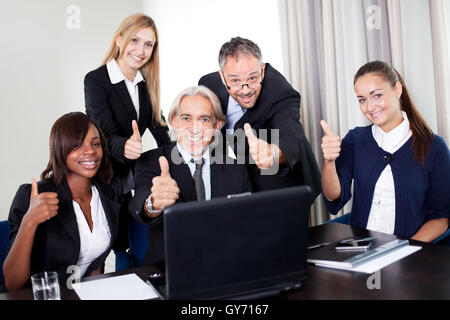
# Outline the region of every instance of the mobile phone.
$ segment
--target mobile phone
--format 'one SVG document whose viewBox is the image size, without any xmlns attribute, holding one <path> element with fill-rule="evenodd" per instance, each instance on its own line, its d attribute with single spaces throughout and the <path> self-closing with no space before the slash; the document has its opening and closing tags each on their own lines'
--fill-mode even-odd
<svg viewBox="0 0 450 320">
<path fill-rule="evenodd" d="M 340 243 L 336 244 L 335 249 L 335 250 L 342 251 L 366 251 L 371 245 L 371 241 L 362 241 L 356 242 L 348 241 L 350 242 Z"/>
</svg>

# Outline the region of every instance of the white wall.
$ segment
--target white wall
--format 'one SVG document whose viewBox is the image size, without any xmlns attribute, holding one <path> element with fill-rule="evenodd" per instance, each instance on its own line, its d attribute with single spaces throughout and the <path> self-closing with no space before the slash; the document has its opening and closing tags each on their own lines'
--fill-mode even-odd
<svg viewBox="0 0 450 320">
<path fill-rule="evenodd" d="M 1 89 L 0 100 L 0 146 L 2 155 L 0 159 L 0 176 L 2 180 L 0 184 L 0 220 L 7 219 L 12 199 L 20 184 L 30 181 L 31 176 L 37 178 L 46 166 L 49 157 L 48 142 L 51 126 L 58 117 L 70 111 L 84 111 L 83 77 L 87 72 L 99 66 L 105 54 L 117 25 L 129 14 L 142 11 L 142 0 L 69 0 L 16 0 L 0 2 L 0 27 L 2 31 L 2 46 L 0 52 L 0 85 Z M 80 9 L 80 29 L 69 30 L 66 24 L 71 15 L 66 12 L 68 5 L 77 5 Z"/>
<path fill-rule="evenodd" d="M 166 0 L 162 1 L 144 0 L 144 12 L 153 18 L 158 28 L 160 39 L 161 81 L 161 105 L 166 116 L 175 97 L 185 88 L 197 84 L 201 76 L 219 69 L 218 60 L 218 53 L 223 43 L 236 36 L 247 38 L 257 43 L 262 52 L 264 62 L 268 62 L 284 75 L 284 69 L 282 55 L 281 35 L 277 0 Z"/>
<path fill-rule="evenodd" d="M 84 111 L 83 79 L 86 73 L 100 65 L 117 26 L 128 15 L 135 12 L 145 12 L 155 19 L 160 33 L 161 59 L 162 107 L 166 116 L 173 99 L 184 88 L 196 84 L 202 75 L 218 69 L 217 56 L 221 45 L 232 37 L 237 35 L 252 39 L 261 47 L 264 61 L 269 62 L 284 74 L 278 16 L 277 0 L 230 0 L 226 2 L 219 0 L 94 0 L 17 0 L 0 2 L 0 26 L 3 31 L 0 58 L 1 85 L 0 104 L 2 115 L 0 122 L 0 145 L 2 152 L 0 163 L 0 175 L 2 179 L 0 186 L 0 220 L 7 219 L 12 199 L 19 185 L 30 181 L 31 177 L 39 178 L 49 159 L 48 142 L 51 126 L 58 117 L 70 111 Z M 80 29 L 68 29 L 67 22 L 72 20 L 73 12 L 66 12 L 70 5 L 76 5 L 80 10 Z"/>
</svg>

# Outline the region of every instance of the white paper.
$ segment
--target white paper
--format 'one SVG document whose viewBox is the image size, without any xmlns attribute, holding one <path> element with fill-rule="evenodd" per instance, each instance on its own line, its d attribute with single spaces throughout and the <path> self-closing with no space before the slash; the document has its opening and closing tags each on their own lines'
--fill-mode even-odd
<svg viewBox="0 0 450 320">
<path fill-rule="evenodd" d="M 337 269 L 347 270 L 357 272 L 372 274 L 381 269 L 409 255 L 421 249 L 421 246 L 415 246 L 407 245 L 379 257 L 372 259 L 353 268 L 337 267 L 333 266 L 332 268 Z M 331 266 L 327 265 L 315 264 L 318 266 L 325 267 L 331 268 L 330 267 Z"/>
<path fill-rule="evenodd" d="M 126 275 L 102 279 L 76 283 L 72 285 L 77 294 L 81 300 L 142 300 L 156 298 L 158 296 L 154 289 L 141 280 L 135 273 Z"/>
</svg>

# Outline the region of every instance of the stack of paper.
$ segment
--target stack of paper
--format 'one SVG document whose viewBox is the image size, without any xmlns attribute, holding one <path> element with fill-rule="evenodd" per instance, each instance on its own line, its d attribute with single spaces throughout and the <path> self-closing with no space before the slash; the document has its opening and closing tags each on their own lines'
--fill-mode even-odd
<svg viewBox="0 0 450 320">
<path fill-rule="evenodd" d="M 388 265 L 405 257 L 421 249 L 421 247 L 415 246 L 410 246 L 408 240 L 394 240 L 367 251 L 360 254 L 336 252 L 333 245 L 328 246 L 308 253 L 308 262 L 316 264 L 318 266 L 368 273 L 373 273 Z"/>
<path fill-rule="evenodd" d="M 103 279 L 77 283 L 73 284 L 74 289 L 81 300 L 139 300 L 152 299 L 158 297 L 153 288 L 148 285 L 135 274 L 129 274 L 127 275 L 107 278 Z"/>
</svg>

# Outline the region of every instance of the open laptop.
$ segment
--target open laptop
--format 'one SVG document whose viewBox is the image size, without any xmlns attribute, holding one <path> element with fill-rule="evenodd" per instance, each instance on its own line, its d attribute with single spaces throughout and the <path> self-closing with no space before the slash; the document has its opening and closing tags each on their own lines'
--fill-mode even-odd
<svg viewBox="0 0 450 320">
<path fill-rule="evenodd" d="M 161 272 L 152 273 L 148 279 L 162 299 L 255 299 L 278 294 L 282 291 L 301 287 L 306 274 L 306 249 L 310 207 L 314 199 L 310 188 L 306 186 L 295 187 L 261 192 L 243 196 L 235 196 L 228 198 L 218 198 L 207 201 L 182 203 L 174 205 L 164 210 L 165 253 L 166 257 L 165 266 Z"/>
</svg>

